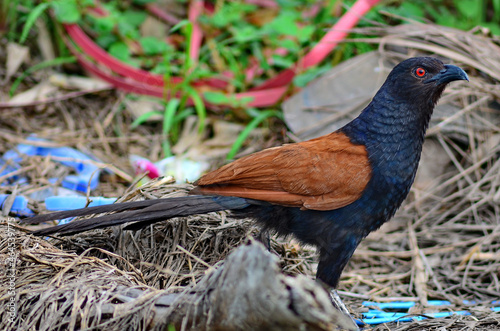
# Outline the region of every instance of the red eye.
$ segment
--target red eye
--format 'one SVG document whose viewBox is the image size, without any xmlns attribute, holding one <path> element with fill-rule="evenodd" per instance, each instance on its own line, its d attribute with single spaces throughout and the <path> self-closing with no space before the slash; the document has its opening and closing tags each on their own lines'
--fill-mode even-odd
<svg viewBox="0 0 500 331">
<path fill-rule="evenodd" d="M 426 73 L 425 69 L 424 69 L 420 67 L 416 69 L 415 72 L 418 77 L 423 77 Z"/>
</svg>

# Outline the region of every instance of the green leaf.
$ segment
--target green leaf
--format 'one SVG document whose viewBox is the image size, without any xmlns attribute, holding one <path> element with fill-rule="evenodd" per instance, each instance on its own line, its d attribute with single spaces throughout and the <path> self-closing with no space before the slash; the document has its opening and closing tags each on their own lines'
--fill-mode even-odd
<svg viewBox="0 0 500 331">
<path fill-rule="evenodd" d="M 124 61 L 128 61 L 130 58 L 130 51 L 128 47 L 124 42 L 119 41 L 110 45 L 109 50 L 108 49 L 109 54 L 118 59 Z"/>
<path fill-rule="evenodd" d="M 455 0 L 454 3 L 456 7 L 460 14 L 467 18 L 471 19 L 473 22 L 478 23 L 482 21 L 483 1 L 473 0 Z"/>
<path fill-rule="evenodd" d="M 135 28 L 138 28 L 145 20 L 147 16 L 145 12 L 143 11 L 129 10 L 124 11 L 120 16 L 120 20 L 126 22 Z"/>
<path fill-rule="evenodd" d="M 424 7 L 418 5 L 414 3 L 408 2 L 402 2 L 401 6 L 397 7 L 390 7 L 384 8 L 385 11 L 391 14 L 397 15 L 403 17 L 416 20 L 421 20 L 425 19 L 425 16 Z"/>
<path fill-rule="evenodd" d="M 112 44 L 118 41 L 117 37 L 113 34 L 105 34 L 103 35 L 99 35 L 96 39 L 96 43 L 100 46 L 105 49 L 107 49 L 109 48 L 111 44 Z"/>
<path fill-rule="evenodd" d="M 279 38 L 277 46 L 285 48 L 288 50 L 294 52 L 299 52 L 301 49 L 300 45 L 295 41 L 297 40 L 287 39 L 280 39 Z"/>
<path fill-rule="evenodd" d="M 166 140 L 163 140 L 162 145 L 163 152 L 165 157 L 169 157 L 173 156 L 173 152 L 172 154 L 170 143 L 168 139 L 164 139 Z"/>
<path fill-rule="evenodd" d="M 237 105 L 241 107 L 248 107 L 248 104 L 254 100 L 256 98 L 252 96 L 246 96 L 244 97 L 238 97 L 236 106 Z"/>
<path fill-rule="evenodd" d="M 139 38 L 140 34 L 138 29 L 136 27 L 125 20 L 119 18 L 118 23 L 118 28 L 120 35 L 127 37 L 131 39 L 135 39 Z"/>
<path fill-rule="evenodd" d="M 275 54 L 273 54 L 272 57 L 273 64 L 278 67 L 285 68 L 289 68 L 293 66 L 294 65 L 294 61 L 288 58 Z"/>
<path fill-rule="evenodd" d="M 236 154 L 239 150 L 248 136 L 251 132 L 253 130 L 263 121 L 268 118 L 273 117 L 277 117 L 281 119 L 284 117 L 280 111 L 272 110 L 265 110 L 260 112 L 260 114 L 252 120 L 238 136 L 236 140 L 233 144 L 230 151 L 225 159 L 229 160 L 233 159 Z"/>
<path fill-rule="evenodd" d="M 401 16 L 410 18 L 415 19 L 421 19 L 425 18 L 425 13 L 423 7 L 411 2 L 406 1 L 402 3 L 400 8 L 404 11 L 403 12 Z"/>
<path fill-rule="evenodd" d="M 228 104 L 230 100 L 227 95 L 221 92 L 218 92 L 208 91 L 203 93 L 203 96 L 206 101 L 212 104 L 217 105 Z"/>
<path fill-rule="evenodd" d="M 158 0 L 133 0 L 132 3 L 136 5 L 145 5 L 147 4 L 156 2 Z"/>
<path fill-rule="evenodd" d="M 191 22 L 187 23 L 189 24 L 185 24 L 183 32 L 186 38 L 186 43 L 185 56 L 183 70 L 186 75 L 192 66 L 193 60 L 190 55 L 192 46 L 191 39 L 192 41 L 193 26 Z M 187 79 L 185 79 L 184 82 L 187 82 Z"/>
<path fill-rule="evenodd" d="M 174 118 L 177 110 L 180 103 L 180 100 L 177 98 L 173 98 L 168 101 L 168 102 L 165 108 L 165 110 L 163 120 L 163 125 L 162 130 L 163 134 L 168 134 L 170 131 L 174 123 Z"/>
<path fill-rule="evenodd" d="M 204 99 L 208 102 L 215 105 L 225 105 L 235 107 L 239 107 L 243 108 L 247 106 L 247 104 L 254 100 L 254 97 L 240 97 L 238 98 L 233 95 L 227 95 L 221 92 L 214 92 L 211 91 L 203 93 Z"/>
<path fill-rule="evenodd" d="M 106 16 L 104 17 L 95 17 L 94 20 L 94 28 L 97 33 L 101 35 L 102 34 L 107 34 L 111 33 L 113 29 L 116 24 L 116 19 L 111 16 Z"/>
<path fill-rule="evenodd" d="M 451 27 L 457 27 L 458 23 L 457 17 L 444 15 L 437 18 L 436 21 L 437 24 L 440 25 Z"/>
<path fill-rule="evenodd" d="M 231 71 L 233 72 L 234 76 L 232 83 L 236 88 L 240 88 L 244 87 L 245 83 L 245 72 L 242 68 L 246 67 L 248 65 L 247 61 L 241 57 L 238 58 L 237 54 L 235 54 L 237 50 L 233 47 L 224 47 L 220 45 L 218 47 L 218 51 L 227 62 Z"/>
<path fill-rule="evenodd" d="M 75 0 L 61 0 L 59 1 L 53 1 L 52 5 L 56 19 L 60 22 L 65 23 L 74 23 L 78 22 L 81 18 L 80 11 Z"/>
<path fill-rule="evenodd" d="M 166 157 L 173 156 L 171 149 L 170 144 L 168 137 L 168 133 L 169 134 L 175 121 L 175 116 L 177 111 L 180 104 L 180 100 L 176 98 L 171 98 L 168 102 L 165 108 L 165 111 L 163 117 L 162 134 L 164 138 L 162 145 L 163 150 Z"/>
<path fill-rule="evenodd" d="M 270 68 L 270 66 L 267 60 L 267 59 L 262 52 L 262 48 L 260 44 L 256 41 L 251 43 L 252 54 L 258 59 L 260 65 L 263 70 L 269 70 Z"/>
<path fill-rule="evenodd" d="M 192 23 L 188 20 L 182 20 L 171 28 L 169 32 L 172 33 L 179 30 L 186 25 Z"/>
<path fill-rule="evenodd" d="M 206 109 L 204 103 L 202 99 L 196 90 L 190 87 L 188 90 L 189 96 L 190 96 L 195 108 L 198 118 L 198 133 L 202 133 L 204 129 L 206 117 Z"/>
<path fill-rule="evenodd" d="M 69 63 L 76 63 L 76 57 L 71 56 L 69 57 L 61 57 L 39 63 L 29 68 L 18 77 L 14 82 L 11 87 L 9 91 L 9 95 L 12 96 L 15 92 L 20 83 L 27 77 L 36 71 L 47 67 L 56 66 Z"/>
<path fill-rule="evenodd" d="M 179 123 L 186 119 L 188 117 L 194 114 L 192 107 L 188 107 L 190 108 L 186 108 L 177 113 L 174 119 L 175 123 Z"/>
<path fill-rule="evenodd" d="M 299 32 L 296 21 L 295 16 L 289 11 L 284 11 L 265 27 L 272 30 L 277 33 L 290 36 L 298 36 Z"/>
<path fill-rule="evenodd" d="M 438 8 L 434 8 L 431 6 L 430 5 L 427 9 L 427 11 L 432 18 L 433 20 L 437 22 L 439 19 L 440 18 L 449 16 L 453 16 L 452 15 L 444 6 L 439 6 Z"/>
<path fill-rule="evenodd" d="M 215 12 L 215 14 L 208 18 L 209 22 L 216 27 L 220 28 L 225 27 L 231 24 L 236 24 L 244 22 L 243 17 L 244 14 L 255 10 L 256 6 L 243 3 L 239 2 L 230 2 L 222 2 L 225 4 Z"/>
<path fill-rule="evenodd" d="M 145 122 L 150 118 L 154 116 L 162 115 L 162 113 L 158 111 L 150 111 L 141 115 L 135 120 L 133 122 L 131 125 L 132 130 Z"/>
<path fill-rule="evenodd" d="M 151 36 L 149 37 L 143 37 L 139 39 L 139 44 L 140 42 L 143 52 L 147 55 L 155 55 L 160 54 L 166 51 L 168 48 L 167 44 L 157 38 Z"/>
<path fill-rule="evenodd" d="M 309 26 L 304 26 L 304 27 L 298 30 L 298 32 L 297 36 L 300 42 L 305 42 L 311 39 L 312 36 L 315 31 L 315 27 L 311 25 L 307 25 Z"/>
<path fill-rule="evenodd" d="M 21 36 L 19 42 L 21 44 L 25 42 L 29 32 L 33 25 L 41 14 L 51 5 L 48 3 L 41 3 L 35 7 L 30 13 L 27 18 L 26 22 L 24 25 Z"/>
<path fill-rule="evenodd" d="M 164 62 L 159 62 L 161 63 L 157 63 L 150 71 L 151 73 L 165 75 L 163 74 L 168 74 L 170 71 L 170 66 L 169 64 Z M 165 80 L 168 81 L 168 79 Z"/>
<path fill-rule="evenodd" d="M 498 23 L 499 21 L 500 23 L 500 0 L 492 0 L 494 14 L 493 17 L 493 21 Z"/>
<path fill-rule="evenodd" d="M 249 25 L 239 28 L 233 28 L 232 30 L 235 41 L 239 43 L 246 43 L 261 37 L 260 33 L 258 31 L 255 27 Z"/>
</svg>

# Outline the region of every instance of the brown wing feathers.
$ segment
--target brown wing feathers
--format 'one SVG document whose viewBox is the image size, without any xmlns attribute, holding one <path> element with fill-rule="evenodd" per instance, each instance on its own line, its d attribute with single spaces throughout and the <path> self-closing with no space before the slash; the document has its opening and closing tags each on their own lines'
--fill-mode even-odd
<svg viewBox="0 0 500 331">
<path fill-rule="evenodd" d="M 193 190 L 193 194 L 214 194 L 247 198 L 267 201 L 273 203 L 316 210 L 330 210 L 340 208 L 353 202 L 359 198 L 371 177 L 371 170 L 366 150 L 364 146 L 352 144 L 347 136 L 340 132 L 333 133 L 310 141 L 268 149 L 248 156 L 235 161 L 202 177 L 195 184 L 199 186 Z"/>
</svg>

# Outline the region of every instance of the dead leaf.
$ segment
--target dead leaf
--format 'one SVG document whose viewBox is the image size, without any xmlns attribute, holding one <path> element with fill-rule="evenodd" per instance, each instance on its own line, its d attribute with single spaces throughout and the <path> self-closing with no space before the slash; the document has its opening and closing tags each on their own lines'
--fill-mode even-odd
<svg viewBox="0 0 500 331">
<path fill-rule="evenodd" d="M 113 86 L 106 82 L 99 79 L 77 76 L 72 76 L 61 74 L 54 74 L 49 77 L 49 82 L 53 85 L 67 89 L 74 89 L 86 91 L 87 90 L 104 89 Z"/>
<path fill-rule="evenodd" d="M 15 43 L 9 42 L 7 46 L 7 50 L 6 73 L 6 81 L 15 73 L 16 73 L 21 65 L 28 60 L 29 56 L 29 48 Z"/>
<path fill-rule="evenodd" d="M 28 90 L 20 93 L 16 95 L 9 100 L 9 104 L 24 104 L 47 99 L 52 94 L 58 90 L 58 88 L 46 81 L 40 83 Z"/>
<path fill-rule="evenodd" d="M 55 54 L 54 50 L 53 39 L 51 36 L 46 24 L 44 20 L 38 19 L 35 24 L 38 32 L 37 43 L 43 58 L 46 61 L 55 59 Z"/>
<path fill-rule="evenodd" d="M 134 100 L 127 98 L 124 102 L 129 113 L 136 119 L 148 112 L 157 111 L 163 111 L 164 107 L 159 101 L 151 98 L 145 97 L 139 97 Z M 162 119 L 162 116 L 158 115 L 153 115 L 146 120 L 149 121 L 158 121 Z"/>
</svg>

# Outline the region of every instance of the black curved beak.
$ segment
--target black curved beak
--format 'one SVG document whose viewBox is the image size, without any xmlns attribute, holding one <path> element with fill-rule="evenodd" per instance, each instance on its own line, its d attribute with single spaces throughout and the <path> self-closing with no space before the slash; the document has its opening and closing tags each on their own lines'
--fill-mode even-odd
<svg viewBox="0 0 500 331">
<path fill-rule="evenodd" d="M 436 81 L 438 85 L 446 84 L 458 80 L 465 80 L 469 81 L 468 77 L 464 70 L 457 66 L 451 65 L 445 65 L 443 70 L 434 76 L 422 82 L 425 83 L 430 83 Z"/>
</svg>

